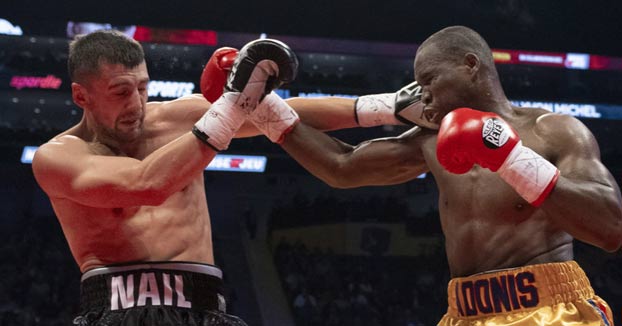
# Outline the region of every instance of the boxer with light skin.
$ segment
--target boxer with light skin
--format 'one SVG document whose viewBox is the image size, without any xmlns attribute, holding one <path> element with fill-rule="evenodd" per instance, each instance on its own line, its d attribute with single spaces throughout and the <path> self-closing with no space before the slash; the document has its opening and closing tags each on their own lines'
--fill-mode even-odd
<svg viewBox="0 0 622 326">
<path fill-rule="evenodd" d="M 584 272 L 573 259 L 573 238 L 609 251 L 618 251 L 622 243 L 622 203 L 619 186 L 601 161 L 598 144 L 589 130 L 578 119 L 536 108 L 521 108 L 512 105 L 503 91 L 489 46 L 477 32 L 463 26 L 453 26 L 433 34 L 418 48 L 414 64 L 415 78 L 421 87 L 421 116 L 428 128 L 415 127 L 399 136 L 371 140 L 352 146 L 300 123 L 285 136 L 281 146 L 307 170 L 333 187 L 344 188 L 374 185 L 389 185 L 410 181 L 426 171 L 433 174 L 439 189 L 439 209 L 450 272 L 453 278 L 448 285 L 448 311 L 438 325 L 613 325 L 612 312 L 604 301 L 595 295 Z M 367 102 L 386 103 L 391 97 L 373 96 L 361 98 Z M 381 122 L 382 118 L 393 119 L 391 109 L 386 114 L 376 112 L 372 121 Z M 438 131 L 431 128 L 435 122 L 441 125 Z"/>
<path fill-rule="evenodd" d="M 248 45 L 234 63 L 238 52 L 227 49 L 217 50 L 207 64 L 203 74 L 203 93 L 215 101 L 212 105 L 201 96 L 191 96 L 167 102 L 147 102 L 147 85 L 149 78 L 141 45 L 118 32 L 100 31 L 79 37 L 71 43 L 68 64 L 74 102 L 84 111 L 80 122 L 40 147 L 33 159 L 33 170 L 36 180 L 49 197 L 75 260 L 83 273 L 81 287 L 81 312 L 73 324 L 122 325 L 246 325 L 240 318 L 226 314 L 221 271 L 214 264 L 211 229 L 203 176 L 204 169 L 218 151 L 227 149 L 232 138 L 256 134 L 258 129 L 245 121 L 255 115 L 270 114 L 256 105 L 268 91 L 291 79 L 298 66 L 291 50 L 279 42 L 263 40 Z M 229 75 L 226 93 L 221 96 L 231 64 L 237 65 L 238 73 Z M 297 116 L 290 116 L 292 123 L 297 121 Z"/>
</svg>

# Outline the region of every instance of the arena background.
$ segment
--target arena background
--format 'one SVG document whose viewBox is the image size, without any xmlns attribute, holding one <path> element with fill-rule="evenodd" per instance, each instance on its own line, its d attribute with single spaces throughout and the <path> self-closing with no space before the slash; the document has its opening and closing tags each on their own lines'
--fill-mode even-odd
<svg viewBox="0 0 622 326">
<path fill-rule="evenodd" d="M 394 91 L 412 79 L 412 60 L 418 43 L 437 30 L 448 25 L 463 24 L 479 30 L 493 48 L 507 96 L 518 104 L 537 103 L 553 110 L 579 117 L 599 140 L 603 161 L 620 183 L 622 179 L 622 42 L 621 3 L 617 1 L 522 1 L 518 0 L 454 1 L 318 1 L 303 3 L 285 0 L 213 3 L 207 1 L 149 2 L 55 2 L 11 0 L 0 5 L 0 102 L 1 185 L 0 190 L 0 276 L 0 325 L 69 325 L 78 305 L 79 273 L 45 195 L 34 182 L 28 161 L 33 149 L 55 134 L 77 122 L 81 113 L 71 101 L 65 63 L 68 42 L 73 33 L 96 27 L 114 28 L 133 34 L 145 47 L 152 83 L 150 87 L 150 100 L 164 100 L 198 90 L 198 79 L 205 60 L 220 46 L 239 46 L 262 35 L 284 40 L 299 54 L 301 69 L 297 82 L 279 91 L 282 96 L 349 95 Z M 225 272 L 230 311 L 254 325 L 435 325 L 446 307 L 446 284 L 449 277 L 437 213 L 435 180 L 428 175 L 399 186 L 333 190 L 307 173 L 277 146 L 261 137 L 234 141 L 228 151 L 204 174 L 213 222 L 216 259 Z M 597 292 L 611 304 L 616 322 L 622 324 L 622 256 L 575 242 L 575 258 L 585 268 Z M 333 134 L 349 142 L 398 134 L 405 129 L 397 126 L 339 131 Z"/>
</svg>

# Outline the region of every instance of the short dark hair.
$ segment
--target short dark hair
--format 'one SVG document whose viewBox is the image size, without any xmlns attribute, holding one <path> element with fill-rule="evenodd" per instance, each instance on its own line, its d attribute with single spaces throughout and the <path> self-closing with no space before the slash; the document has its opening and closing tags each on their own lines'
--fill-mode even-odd
<svg viewBox="0 0 622 326">
<path fill-rule="evenodd" d="M 129 68 L 133 68 L 144 62 L 144 52 L 142 46 L 136 40 L 129 38 L 122 33 L 114 30 L 102 30 L 78 36 L 69 44 L 68 69 L 69 75 L 72 81 L 77 82 L 81 82 L 88 76 L 97 74 L 101 63 L 116 64 L 121 64 Z"/>
<path fill-rule="evenodd" d="M 431 36 L 421 44 L 421 47 L 432 45 L 436 46 L 445 59 L 452 60 L 461 60 L 468 53 L 473 53 L 477 55 L 483 65 L 489 68 L 494 68 L 494 61 L 490 47 L 481 35 L 475 31 L 465 26 L 452 26 L 443 29 Z"/>
</svg>

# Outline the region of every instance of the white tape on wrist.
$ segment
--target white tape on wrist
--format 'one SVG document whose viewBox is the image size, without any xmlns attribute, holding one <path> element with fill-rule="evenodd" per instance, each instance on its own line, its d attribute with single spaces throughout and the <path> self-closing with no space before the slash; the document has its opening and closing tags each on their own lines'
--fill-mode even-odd
<svg viewBox="0 0 622 326">
<path fill-rule="evenodd" d="M 500 174 L 501 178 L 514 188 L 523 198 L 534 206 L 539 206 L 548 195 L 554 186 L 559 175 L 559 171 L 554 165 L 531 149 L 522 145 L 520 141 L 514 148 L 497 172 Z"/>
<path fill-rule="evenodd" d="M 361 127 L 370 127 L 382 125 L 399 125 L 403 124 L 395 117 L 395 107 L 396 93 L 386 93 L 382 94 L 367 95 L 357 98 L 355 106 L 355 112 L 358 123 Z"/>
<path fill-rule="evenodd" d="M 218 100 L 213 103 L 208 111 L 199 119 L 195 125 L 195 135 L 219 151 L 227 149 L 231 140 L 244 122 L 247 115 L 245 111 L 236 105 L 236 101 L 239 97 L 239 93 L 230 92 L 222 95 Z M 202 133 L 197 135 L 197 130 Z"/>
<path fill-rule="evenodd" d="M 299 122 L 299 116 L 284 100 L 279 97 L 276 93 L 272 92 L 266 96 L 259 104 L 253 112 L 249 115 L 248 119 L 265 135 L 274 143 L 280 143 L 284 140 L 284 136 Z"/>
</svg>

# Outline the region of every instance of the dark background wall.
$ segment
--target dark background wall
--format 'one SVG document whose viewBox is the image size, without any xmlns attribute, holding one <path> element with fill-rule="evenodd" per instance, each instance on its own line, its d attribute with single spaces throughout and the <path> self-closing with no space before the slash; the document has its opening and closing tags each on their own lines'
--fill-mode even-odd
<svg viewBox="0 0 622 326">
<path fill-rule="evenodd" d="M 2 17 L 26 17 L 37 23 L 43 31 L 53 20 L 69 20 L 102 21 L 119 24 L 138 24 L 159 26 L 210 29 L 243 32 L 263 32 L 275 34 L 332 37 L 365 40 L 419 42 L 436 30 L 449 25 L 462 24 L 480 31 L 494 48 L 518 48 L 551 51 L 586 52 L 598 54 L 622 55 L 622 44 L 615 40 L 622 32 L 622 3 L 614 0 L 583 1 L 579 0 L 557 1 L 523 0 L 443 0 L 429 1 L 387 0 L 383 1 L 369 0 L 350 1 L 336 0 L 299 1 L 275 0 L 201 1 L 197 0 L 175 1 L 125 1 L 121 0 L 99 1 L 90 0 L 81 1 L 9 0 L 2 3 Z"/>
</svg>

